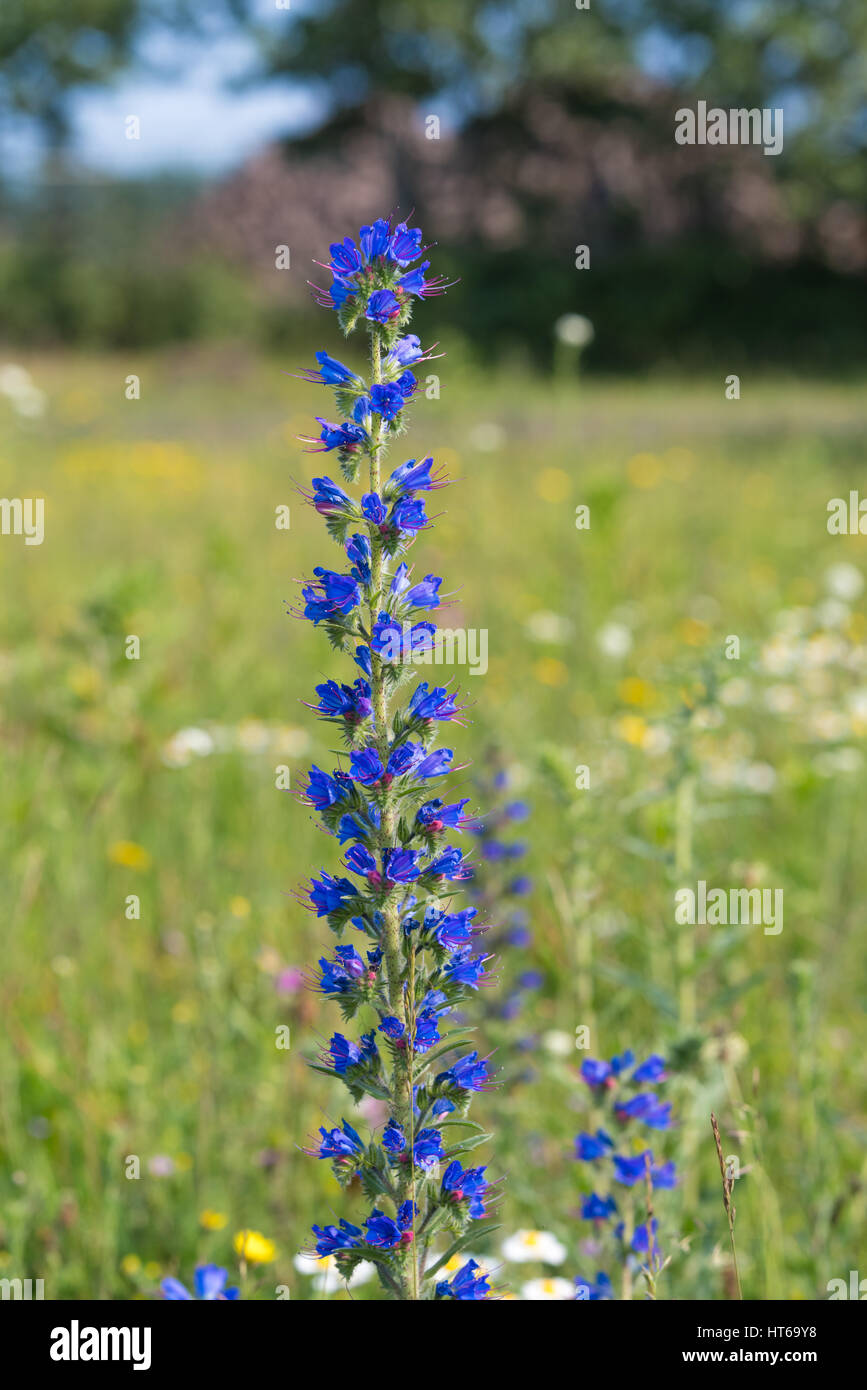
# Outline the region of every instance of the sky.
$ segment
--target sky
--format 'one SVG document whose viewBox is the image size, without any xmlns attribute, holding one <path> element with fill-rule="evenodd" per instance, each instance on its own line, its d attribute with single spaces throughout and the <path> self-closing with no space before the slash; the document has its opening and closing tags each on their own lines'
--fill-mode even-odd
<svg viewBox="0 0 867 1390">
<path fill-rule="evenodd" d="M 73 94 L 70 109 L 72 131 L 71 152 L 76 161 L 99 174 L 124 177 L 144 176 L 159 171 L 193 172 L 206 176 L 226 173 L 273 138 L 313 127 L 323 115 L 322 98 L 288 82 L 260 83 L 233 90 L 230 84 L 253 70 L 257 54 L 254 42 L 239 31 L 224 31 L 201 41 L 162 31 L 150 35 L 140 43 L 135 63 L 106 87 L 81 88 Z M 38 133 L 22 121 L 0 136 L 0 158 L 7 175 L 27 179 L 39 166 Z M 287 14 L 275 11 L 272 0 L 259 0 L 261 15 L 285 24 Z M 138 117 L 140 139 L 126 138 L 127 117 Z M 299 11 L 304 0 L 293 0 L 293 12 Z"/>
</svg>

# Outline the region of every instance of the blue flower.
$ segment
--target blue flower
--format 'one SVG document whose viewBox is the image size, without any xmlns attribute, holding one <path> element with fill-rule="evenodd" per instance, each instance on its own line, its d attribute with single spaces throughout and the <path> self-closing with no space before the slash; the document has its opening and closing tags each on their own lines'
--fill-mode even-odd
<svg viewBox="0 0 867 1390">
<path fill-rule="evenodd" d="M 308 774 L 307 784 L 304 790 L 305 798 L 319 811 L 338 803 L 350 794 L 351 786 L 345 774 L 338 773 L 333 776 L 328 775 L 314 764 Z"/>
<path fill-rule="evenodd" d="M 451 914 L 432 913 L 430 922 L 425 917 L 425 927 L 432 926 L 437 942 L 448 951 L 464 949 L 471 944 L 473 935 L 470 923 L 477 912 L 476 908 L 470 907 Z"/>
<path fill-rule="evenodd" d="M 355 845 L 346 854 L 346 864 L 354 871 L 362 875 L 375 875 L 379 878 L 376 861 L 370 852 L 363 845 Z"/>
<path fill-rule="evenodd" d="M 636 1118 L 651 1128 L 663 1130 L 672 1128 L 671 1109 L 671 1102 L 663 1103 L 653 1093 L 640 1093 L 626 1102 L 615 1104 L 615 1113 L 620 1120 Z"/>
<path fill-rule="evenodd" d="M 444 1157 L 443 1142 L 441 1132 L 434 1128 L 423 1128 L 415 1137 L 413 1148 L 413 1154 L 415 1165 L 426 1171 L 433 1170 Z"/>
<path fill-rule="evenodd" d="M 339 1075 L 345 1075 L 351 1068 L 368 1063 L 377 1057 L 377 1050 L 373 1031 L 363 1035 L 359 1045 L 339 1033 L 335 1033 L 330 1040 L 329 1049 L 325 1056 L 325 1060 L 330 1063 L 333 1070 Z"/>
<path fill-rule="evenodd" d="M 184 1285 L 174 1278 L 168 1277 L 162 1280 L 161 1287 L 164 1297 L 168 1301 L 232 1301 L 240 1299 L 240 1290 L 235 1287 L 225 1287 L 229 1276 L 227 1270 L 212 1264 L 197 1266 L 194 1271 L 194 1291 L 191 1295 Z"/>
<path fill-rule="evenodd" d="M 655 1217 L 650 1223 L 650 1230 L 647 1223 L 637 1226 L 630 1242 L 631 1247 L 637 1254 L 650 1253 L 654 1260 L 660 1256 L 660 1249 L 656 1239 L 658 1223 Z M 615 1233 L 622 1239 L 624 1233 L 623 1226 L 618 1226 Z"/>
<path fill-rule="evenodd" d="M 357 888 L 346 878 L 335 878 L 323 869 L 321 881 L 312 877 L 309 897 L 312 905 L 316 908 L 317 916 L 325 916 L 342 907 L 346 899 L 357 894 Z"/>
<path fill-rule="evenodd" d="M 367 303 L 365 315 L 368 320 L 382 324 L 388 323 L 398 318 L 401 312 L 401 305 L 397 298 L 390 290 L 380 289 L 371 294 Z"/>
<path fill-rule="evenodd" d="M 403 662 L 420 653 L 433 651 L 436 626 L 426 621 L 413 625 L 408 622 L 402 624 L 390 614 L 382 612 L 378 616 L 373 626 L 371 641 L 372 650 L 390 662 Z"/>
<path fill-rule="evenodd" d="M 646 1082 L 654 1083 L 665 1079 L 665 1072 L 666 1064 L 663 1058 L 657 1054 L 653 1054 L 633 1072 L 631 1080 L 640 1084 Z"/>
<path fill-rule="evenodd" d="M 612 1196 L 603 1198 L 594 1193 L 582 1198 L 581 1214 L 584 1219 L 605 1220 L 618 1209 Z"/>
<path fill-rule="evenodd" d="M 473 1051 L 457 1061 L 452 1067 L 435 1077 L 435 1084 L 473 1092 L 483 1090 L 489 1080 L 487 1059 L 479 1059 L 477 1051 Z"/>
<path fill-rule="evenodd" d="M 353 563 L 352 575 L 360 584 L 369 585 L 371 578 L 371 567 L 372 551 L 369 536 L 355 532 L 345 544 L 345 550 L 348 557 Z"/>
<path fill-rule="evenodd" d="M 438 1028 L 438 1019 L 436 1013 L 432 1010 L 422 1010 L 417 1016 L 415 1023 L 415 1030 L 413 1040 L 413 1051 L 419 1054 L 424 1053 L 441 1040 Z"/>
<path fill-rule="evenodd" d="M 396 382 L 373 385 L 370 392 L 370 412 L 381 415 L 386 422 L 394 421 L 414 391 L 417 383 L 411 373 L 406 373 Z"/>
<path fill-rule="evenodd" d="M 420 762 L 415 769 L 416 776 L 421 779 L 425 779 L 442 775 L 448 771 L 453 755 L 453 749 L 438 749 L 431 753 Z"/>
<path fill-rule="evenodd" d="M 403 1129 L 392 1116 L 388 1122 L 383 1132 L 382 1141 L 382 1147 L 394 1157 L 400 1154 L 406 1149 L 406 1139 Z"/>
<path fill-rule="evenodd" d="M 386 880 L 393 883 L 401 882 L 406 883 L 411 882 L 418 878 L 420 871 L 416 851 L 399 848 L 391 848 L 383 850 L 383 875 Z"/>
<path fill-rule="evenodd" d="M 380 818 L 377 807 L 370 805 L 367 812 L 370 823 L 360 820 L 354 815 L 347 814 L 341 817 L 337 827 L 336 833 L 341 845 L 352 839 L 364 840 L 369 837 L 373 829 L 378 827 Z"/>
<path fill-rule="evenodd" d="M 663 1190 L 676 1188 L 677 1184 L 676 1165 L 672 1159 L 662 1165 L 654 1165 L 651 1174 L 653 1187 Z"/>
<path fill-rule="evenodd" d="M 459 712 L 456 706 L 454 694 L 447 691 L 446 687 L 429 688 L 428 682 L 422 681 L 417 686 L 409 703 L 409 712 L 417 718 L 423 720 L 450 720 Z"/>
<path fill-rule="evenodd" d="M 390 524 L 398 531 L 404 534 L 413 535 L 428 524 L 423 499 L 405 496 L 400 498 L 393 506 L 389 519 Z"/>
<path fill-rule="evenodd" d="M 611 1067 L 607 1062 L 588 1058 L 581 1063 L 580 1072 L 583 1080 L 592 1088 L 598 1088 L 604 1086 L 611 1074 Z"/>
<path fill-rule="evenodd" d="M 348 494 L 329 478 L 325 477 L 312 479 L 314 489 L 311 500 L 315 509 L 322 515 L 328 516 L 336 513 L 347 512 L 353 510 L 353 504 Z"/>
<path fill-rule="evenodd" d="M 391 751 L 388 759 L 387 770 L 391 776 L 400 776 L 411 772 L 424 756 L 424 745 L 410 741 L 406 741 Z"/>
<path fill-rule="evenodd" d="M 321 428 L 319 439 L 323 447 L 316 452 L 326 452 L 337 449 L 353 452 L 368 439 L 367 431 L 360 425 L 354 422 L 332 423 L 327 421 L 321 417 L 315 417 Z M 315 444 L 316 440 L 310 441 Z"/>
<path fill-rule="evenodd" d="M 360 595 L 357 583 L 351 575 L 343 575 L 318 567 L 314 570 L 318 583 L 305 586 L 302 591 L 306 604 L 304 616 L 313 620 L 314 624 L 339 614 L 346 615 L 360 603 Z"/>
<path fill-rule="evenodd" d="M 486 963 L 489 957 L 471 955 L 470 950 L 456 951 L 445 965 L 444 972 L 448 979 L 457 984 L 476 989 L 486 973 Z"/>
<path fill-rule="evenodd" d="M 486 1214 L 484 1203 L 484 1197 L 489 1184 L 484 1177 L 485 1167 L 464 1170 L 459 1160 L 452 1160 L 442 1177 L 441 1192 L 456 1202 L 468 1201 L 468 1213 L 471 1218 L 483 1218 Z"/>
<path fill-rule="evenodd" d="M 595 1283 L 583 1279 L 577 1275 L 574 1281 L 577 1291 L 575 1299 L 585 1301 L 613 1300 L 613 1287 L 610 1279 L 604 1271 L 597 1272 Z"/>
<path fill-rule="evenodd" d="M 436 1295 L 440 1298 L 452 1298 L 461 1301 L 480 1300 L 486 1299 L 491 1292 L 487 1274 L 477 1272 L 481 1267 L 471 1258 L 458 1272 L 450 1282 L 443 1281 L 436 1284 Z"/>
<path fill-rule="evenodd" d="M 464 819 L 463 809 L 468 803 L 469 799 L 465 798 L 448 806 L 444 805 L 441 799 L 437 798 L 423 804 L 417 813 L 416 819 L 419 824 L 431 833 L 438 833 L 447 827 L 461 832 Z"/>
<path fill-rule="evenodd" d="M 357 1247 L 362 1243 L 362 1233 L 361 1229 L 348 1223 L 345 1219 L 341 1219 L 339 1226 L 331 1225 L 323 1227 L 315 1225 L 311 1228 L 317 1237 L 316 1252 L 319 1257 L 324 1257 Z"/>
<path fill-rule="evenodd" d="M 618 1076 L 632 1066 L 635 1060 L 635 1055 L 633 1051 L 628 1050 L 619 1056 L 615 1056 L 611 1058 L 611 1070 L 614 1076 Z"/>
<path fill-rule="evenodd" d="M 395 261 L 402 267 L 408 265 L 419 257 L 421 253 L 422 232 L 420 228 L 408 229 L 406 223 L 401 223 L 396 226 L 389 239 L 386 252 L 388 258 Z"/>
<path fill-rule="evenodd" d="M 613 1148 L 613 1141 L 604 1130 L 598 1129 L 595 1136 L 582 1132 L 575 1139 L 576 1159 L 587 1161 L 592 1161 L 606 1156 L 607 1152 Z"/>
<path fill-rule="evenodd" d="M 615 1179 L 627 1186 L 632 1186 L 643 1180 L 650 1171 L 653 1159 L 652 1153 L 648 1150 L 641 1154 L 633 1157 L 614 1155 L 613 1160 Z"/>
<path fill-rule="evenodd" d="M 342 242 L 331 244 L 329 249 L 331 257 L 331 268 L 334 273 L 341 276 L 350 276 L 363 269 L 364 261 L 355 244 L 350 237 L 345 237 Z"/>
<path fill-rule="evenodd" d="M 360 230 L 359 239 L 365 263 L 370 263 L 385 255 L 388 251 L 390 239 L 390 225 L 388 219 L 379 218 L 372 224 L 363 226 Z"/>
<path fill-rule="evenodd" d="M 419 463 L 414 459 L 408 460 L 393 471 L 387 481 L 385 491 L 388 496 L 396 492 L 407 494 L 422 490 L 431 490 L 438 486 L 438 481 L 432 476 L 433 458 L 428 456 Z"/>
<path fill-rule="evenodd" d="M 440 577 L 430 574 L 417 584 L 411 586 L 409 576 L 409 567 L 403 562 L 396 570 L 391 586 L 391 592 L 402 599 L 407 606 L 426 609 L 433 609 L 440 606 L 439 589 L 442 581 Z"/>
<path fill-rule="evenodd" d="M 372 713 L 371 688 L 368 682 L 362 678 L 357 678 L 353 685 L 339 684 L 332 679 L 315 687 L 319 700 L 316 710 L 328 717 L 342 717 L 354 723 L 369 717 Z"/>
<path fill-rule="evenodd" d="M 403 1039 L 405 1032 L 405 1026 L 400 1020 L 393 1016 L 385 1016 L 381 1021 L 378 1029 L 390 1039 L 395 1042 L 399 1042 Z"/>
<path fill-rule="evenodd" d="M 361 384 L 361 379 L 341 362 L 333 358 L 325 351 L 319 351 L 314 355 L 319 366 L 319 370 L 309 369 L 304 373 L 307 380 L 318 384 L 343 386 L 349 383 Z"/>
<path fill-rule="evenodd" d="M 400 287 L 404 292 L 423 297 L 428 291 L 428 284 L 425 280 L 424 273 L 430 266 L 430 261 L 425 261 L 408 273 L 400 277 L 399 282 Z"/>
<path fill-rule="evenodd" d="M 463 852 L 455 847 L 449 847 L 427 865 L 426 874 L 432 877 L 444 879 L 450 881 L 456 881 L 469 878 L 469 871 L 463 863 Z"/>
<path fill-rule="evenodd" d="M 381 780 L 385 772 L 382 762 L 376 749 L 372 747 L 353 751 L 350 755 L 350 777 L 363 785 L 373 785 Z"/>
<path fill-rule="evenodd" d="M 408 367 L 422 359 L 425 355 L 418 336 L 410 334 L 398 339 L 388 353 L 384 363 L 385 371 L 392 371 L 399 367 Z"/>
<path fill-rule="evenodd" d="M 405 1241 L 407 1236 L 411 1237 L 410 1228 L 412 1220 L 412 1202 L 406 1202 L 399 1208 L 397 1221 L 375 1208 L 365 1222 L 366 1243 L 373 1247 L 386 1250 L 391 1249 Z"/>
<path fill-rule="evenodd" d="M 315 1156 L 320 1158 L 341 1161 L 351 1160 L 364 1152 L 364 1145 L 360 1137 L 344 1118 L 341 1128 L 334 1128 L 330 1130 L 320 1126 L 321 1141 Z"/>
<path fill-rule="evenodd" d="M 335 953 L 336 958 L 333 962 L 321 957 L 319 963 L 321 972 L 320 989 L 323 994 L 344 994 L 350 992 L 360 980 L 366 976 L 367 970 L 365 963 L 352 946 L 337 946 Z"/>
</svg>

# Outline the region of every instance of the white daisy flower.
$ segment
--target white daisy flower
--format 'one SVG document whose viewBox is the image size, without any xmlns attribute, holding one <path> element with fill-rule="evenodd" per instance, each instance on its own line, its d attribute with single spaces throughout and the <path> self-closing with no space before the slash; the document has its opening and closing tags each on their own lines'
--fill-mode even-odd
<svg viewBox="0 0 867 1390">
<path fill-rule="evenodd" d="M 522 1286 L 521 1295 L 524 1300 L 538 1301 L 542 1300 L 553 1301 L 560 1301 L 574 1299 L 576 1294 L 576 1288 L 571 1282 L 565 1279 L 556 1277 L 544 1277 L 528 1281 Z"/>
<path fill-rule="evenodd" d="M 504 1259 L 513 1263 L 520 1263 L 530 1261 L 538 1261 L 548 1264 L 559 1265 L 565 1260 L 567 1251 L 554 1234 L 545 1231 L 528 1229 L 520 1229 L 504 1241 L 501 1248 Z"/>
</svg>

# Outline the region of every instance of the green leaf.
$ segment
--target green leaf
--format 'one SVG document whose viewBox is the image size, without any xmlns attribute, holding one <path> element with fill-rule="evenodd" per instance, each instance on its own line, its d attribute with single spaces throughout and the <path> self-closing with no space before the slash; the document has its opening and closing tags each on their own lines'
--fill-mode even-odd
<svg viewBox="0 0 867 1390">
<path fill-rule="evenodd" d="M 481 1236 L 490 1234 L 501 1228 L 501 1223 L 494 1223 L 474 1221 L 470 1229 L 460 1236 L 434 1264 L 425 1270 L 425 1277 L 432 1277 L 456 1254 L 469 1245 L 474 1244 Z"/>
</svg>

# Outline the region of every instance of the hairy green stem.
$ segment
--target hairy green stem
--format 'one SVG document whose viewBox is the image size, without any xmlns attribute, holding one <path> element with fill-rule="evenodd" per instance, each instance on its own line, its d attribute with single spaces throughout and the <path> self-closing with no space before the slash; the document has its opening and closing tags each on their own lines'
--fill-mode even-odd
<svg viewBox="0 0 867 1390">
<path fill-rule="evenodd" d="M 408 1137 L 409 1161 L 400 1167 L 398 1178 L 398 1205 L 409 1198 L 413 1188 L 412 1135 L 413 1120 L 411 1067 L 412 1034 L 408 1025 L 403 983 L 404 962 L 400 936 L 399 885 L 395 885 L 386 895 L 382 905 L 384 923 L 382 940 L 389 1005 L 392 1014 L 404 1024 L 405 1052 L 396 1060 L 391 1079 L 391 1089 L 394 1118 Z M 371 691 L 376 747 L 383 765 L 388 763 L 390 735 L 388 700 L 382 659 L 371 648 Z M 376 619 L 383 608 L 387 576 L 381 536 L 376 525 L 370 523 L 371 573 L 369 620 L 371 637 Z M 398 1253 L 400 1268 L 400 1299 L 409 1300 L 418 1298 L 418 1272 L 414 1249 L 410 1246 Z M 396 845 L 397 810 L 390 792 L 385 789 L 378 840 L 379 852 Z M 369 448 L 369 489 L 379 494 L 381 482 L 380 456 L 383 445 L 384 426 L 381 418 Z M 371 332 L 371 385 L 382 383 L 382 341 L 380 327 L 374 326 Z"/>
</svg>

